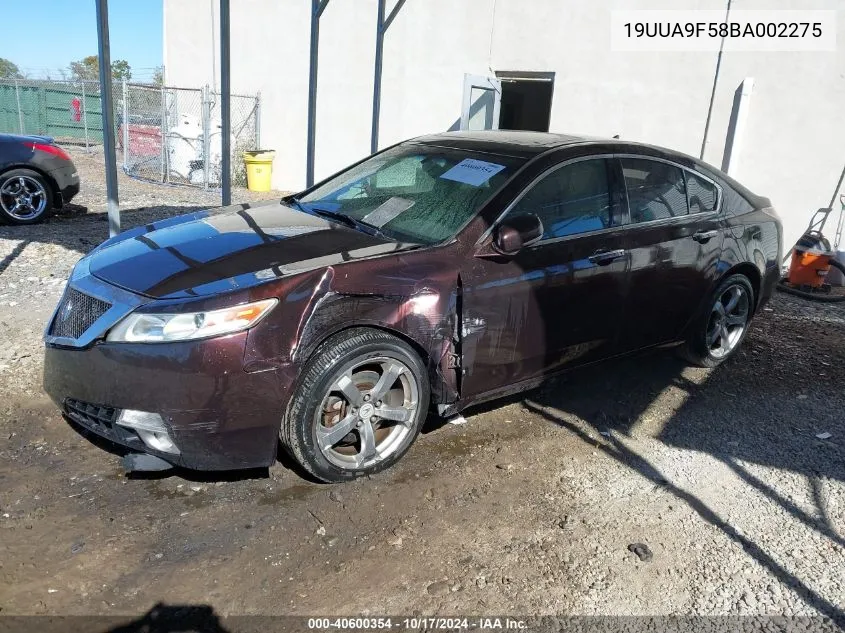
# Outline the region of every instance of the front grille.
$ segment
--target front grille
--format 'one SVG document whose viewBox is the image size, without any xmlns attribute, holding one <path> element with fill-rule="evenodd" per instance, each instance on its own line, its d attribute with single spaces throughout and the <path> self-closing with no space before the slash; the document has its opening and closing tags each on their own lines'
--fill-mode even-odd
<svg viewBox="0 0 845 633">
<path fill-rule="evenodd" d="M 141 446 L 140 438 L 134 430 L 117 425 L 116 423 L 120 410 L 113 407 L 95 404 L 68 398 L 64 402 L 64 412 L 66 417 L 85 429 L 114 442 L 130 447 Z"/>
<path fill-rule="evenodd" d="M 50 330 L 51 335 L 59 337 L 67 337 L 76 339 L 83 335 L 88 328 L 110 308 L 111 304 L 83 293 L 73 288 L 68 287 L 60 303 Z"/>
<path fill-rule="evenodd" d="M 82 424 L 90 428 L 103 428 L 103 430 L 111 430 L 117 420 L 118 410 L 114 408 L 105 406 L 88 403 L 68 398 L 65 402 L 65 409 L 68 416 Z"/>
</svg>

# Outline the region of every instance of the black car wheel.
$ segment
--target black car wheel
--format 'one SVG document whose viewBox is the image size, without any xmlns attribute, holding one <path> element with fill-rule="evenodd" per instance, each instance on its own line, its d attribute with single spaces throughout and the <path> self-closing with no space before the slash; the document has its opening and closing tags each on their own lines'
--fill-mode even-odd
<svg viewBox="0 0 845 633">
<path fill-rule="evenodd" d="M 412 347 L 400 339 L 379 330 L 356 328 L 339 333 L 321 345 L 307 364 L 280 431 L 281 441 L 296 460 L 314 477 L 327 482 L 340 482 L 381 471 L 394 463 L 405 453 L 416 438 L 427 414 L 430 394 L 426 367 Z"/>
<path fill-rule="evenodd" d="M 754 291 L 747 277 L 741 274 L 736 274 L 728 277 L 720 284 L 706 305 L 704 312 L 697 320 L 683 350 L 685 357 L 695 365 L 711 368 L 720 364 L 732 356 L 740 346 L 746 335 L 753 312 L 754 300 Z"/>
<path fill-rule="evenodd" d="M 38 172 L 26 169 L 15 169 L 0 175 L 0 216 L 6 223 L 18 225 L 32 224 L 41 221 L 53 207 L 53 197 L 52 188 Z"/>
</svg>

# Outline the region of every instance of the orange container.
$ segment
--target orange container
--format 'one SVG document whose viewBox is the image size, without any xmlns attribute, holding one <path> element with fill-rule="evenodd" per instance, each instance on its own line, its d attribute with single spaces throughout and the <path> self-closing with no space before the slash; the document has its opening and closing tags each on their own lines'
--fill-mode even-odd
<svg viewBox="0 0 845 633">
<path fill-rule="evenodd" d="M 796 286 L 809 286 L 813 288 L 818 288 L 822 286 L 831 267 L 830 260 L 833 254 L 830 250 L 829 242 L 816 231 L 806 234 L 798 241 L 793 252 L 790 265 L 788 279 L 789 283 Z"/>
<path fill-rule="evenodd" d="M 791 284 L 799 286 L 807 285 L 816 288 L 820 287 L 823 283 L 827 274 L 831 268 L 830 263 L 830 255 L 822 253 L 818 254 L 810 252 L 800 252 L 796 250 L 792 256 L 788 279 Z"/>
</svg>

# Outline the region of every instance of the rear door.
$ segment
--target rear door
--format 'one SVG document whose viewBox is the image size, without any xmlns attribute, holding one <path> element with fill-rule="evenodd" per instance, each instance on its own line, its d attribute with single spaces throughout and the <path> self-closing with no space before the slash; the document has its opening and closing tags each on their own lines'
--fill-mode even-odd
<svg viewBox="0 0 845 633">
<path fill-rule="evenodd" d="M 717 185 L 704 176 L 667 161 L 651 157 L 630 155 L 617 157 L 626 189 L 631 224 L 626 231 L 626 248 L 630 254 L 629 292 L 621 334 L 622 352 L 676 340 L 682 335 L 684 329 L 697 313 L 718 275 L 718 265 L 724 239 L 724 223 L 719 212 L 720 192 Z"/>
</svg>

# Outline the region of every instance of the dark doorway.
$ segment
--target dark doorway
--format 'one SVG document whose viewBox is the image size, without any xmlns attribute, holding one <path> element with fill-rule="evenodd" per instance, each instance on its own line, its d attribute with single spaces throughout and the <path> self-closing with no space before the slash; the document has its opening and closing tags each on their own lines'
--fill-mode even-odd
<svg viewBox="0 0 845 633">
<path fill-rule="evenodd" d="M 554 73 L 538 73 L 498 72 L 497 77 L 501 82 L 501 98 L 499 124 L 499 129 L 520 130 L 527 130 L 545 132 L 549 130 L 554 77 Z"/>
</svg>

